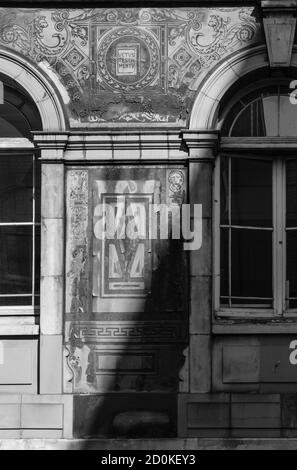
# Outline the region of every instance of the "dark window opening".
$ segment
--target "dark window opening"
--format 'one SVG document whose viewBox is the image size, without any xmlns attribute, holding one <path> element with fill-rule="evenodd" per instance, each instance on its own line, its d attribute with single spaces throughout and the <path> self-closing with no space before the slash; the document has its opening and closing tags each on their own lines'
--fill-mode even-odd
<svg viewBox="0 0 297 470">
<path fill-rule="evenodd" d="M 18 138 L 32 139 L 31 131 L 42 129 L 39 113 L 35 105 L 24 92 L 13 88 L 10 83 L 4 85 L 4 104 L 0 104 L 0 138 L 6 139 L 9 144 L 9 150 L 3 145 L 0 151 L 0 306 L 35 306 L 39 304 L 40 252 L 40 164 L 37 153 L 32 149 L 32 153 L 18 148 Z"/>
</svg>

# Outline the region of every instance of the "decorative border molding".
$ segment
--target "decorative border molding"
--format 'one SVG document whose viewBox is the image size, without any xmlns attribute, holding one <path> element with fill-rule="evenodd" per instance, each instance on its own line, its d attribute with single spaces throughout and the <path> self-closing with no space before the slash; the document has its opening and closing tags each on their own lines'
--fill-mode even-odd
<svg viewBox="0 0 297 470">
<path fill-rule="evenodd" d="M 216 68 L 206 80 L 202 83 L 192 109 L 191 120 L 190 118 L 189 129 L 203 129 L 208 130 L 220 128 L 217 123 L 220 104 L 221 99 L 231 86 L 239 80 L 240 78 L 254 70 L 269 66 L 266 49 L 266 47 L 261 45 L 235 54 L 224 61 L 220 66 Z"/>
<path fill-rule="evenodd" d="M 138 343 L 136 342 L 160 343 L 164 342 L 166 343 L 184 341 L 184 334 L 181 321 L 103 321 L 66 321 L 66 340 L 68 341 L 75 337 L 76 341 L 90 343 L 106 343 L 121 342 Z"/>
<path fill-rule="evenodd" d="M 161 160 L 176 159 L 183 160 L 188 158 L 187 150 L 182 140 L 180 130 L 175 130 L 145 131 L 134 129 L 122 131 L 118 129 L 114 130 L 110 129 L 106 131 L 86 132 L 62 132 L 58 133 L 40 132 L 34 132 L 34 142 L 42 151 L 42 160 L 49 161 L 75 161 L 75 163 L 82 161 L 122 160 L 151 159 Z"/>
</svg>

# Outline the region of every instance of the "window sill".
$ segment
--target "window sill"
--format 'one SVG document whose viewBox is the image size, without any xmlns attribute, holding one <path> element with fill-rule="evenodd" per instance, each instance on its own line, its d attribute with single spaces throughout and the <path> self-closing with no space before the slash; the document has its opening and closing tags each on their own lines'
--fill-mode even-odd
<svg viewBox="0 0 297 470">
<path fill-rule="evenodd" d="M 39 325 L 25 325 L 27 324 L 21 325 L 11 325 L 7 324 L 5 325 L 0 325 L 0 337 L 3 336 L 35 336 L 39 335 Z"/>
<path fill-rule="evenodd" d="M 236 322 L 234 319 L 232 324 L 231 320 L 224 322 L 219 323 L 219 322 L 214 323 L 212 327 L 212 333 L 215 334 L 237 335 L 240 334 L 297 334 L 297 319 L 294 320 L 292 319 L 285 321 L 283 317 L 281 321 L 280 320 L 268 321 L 264 323 L 256 323 L 256 321 L 260 319 L 253 318 L 255 323 L 251 323 L 250 318 L 245 322 Z"/>
<path fill-rule="evenodd" d="M 26 138 L 10 137 L 12 138 L 7 137 L 9 138 L 0 138 L 0 150 L 4 149 L 5 151 L 9 148 L 10 149 L 18 148 L 16 149 L 34 149 L 34 144 Z"/>
<path fill-rule="evenodd" d="M 235 309 L 225 308 L 221 308 L 215 312 L 215 316 L 219 319 L 242 319 L 246 320 L 251 319 L 279 319 L 280 317 L 276 315 L 272 309 L 263 309 L 241 308 Z"/>
<path fill-rule="evenodd" d="M 34 336 L 39 334 L 39 318 L 32 316 L 20 315 L 18 316 L 0 316 L 0 336 L 27 336 L 29 335 Z"/>
<path fill-rule="evenodd" d="M 39 316 L 40 308 L 38 307 L 27 306 L 13 307 L 1 306 L 0 309 L 0 318 L 3 316 Z"/>
</svg>

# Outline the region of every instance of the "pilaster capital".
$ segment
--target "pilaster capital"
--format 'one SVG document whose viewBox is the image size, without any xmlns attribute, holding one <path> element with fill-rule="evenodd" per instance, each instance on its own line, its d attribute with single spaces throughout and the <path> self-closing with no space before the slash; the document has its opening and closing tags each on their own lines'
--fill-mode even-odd
<svg viewBox="0 0 297 470">
<path fill-rule="evenodd" d="M 33 133 L 33 139 L 35 144 L 41 151 L 41 161 L 47 160 L 56 161 L 63 161 L 64 157 L 64 152 L 66 148 L 68 142 L 69 136 L 69 132 L 63 132 L 51 133 L 39 131 Z"/>
<path fill-rule="evenodd" d="M 219 130 L 191 130 L 186 129 L 181 131 L 182 140 L 188 151 L 190 159 L 207 160 L 213 160 L 217 153 L 219 141 Z"/>
</svg>

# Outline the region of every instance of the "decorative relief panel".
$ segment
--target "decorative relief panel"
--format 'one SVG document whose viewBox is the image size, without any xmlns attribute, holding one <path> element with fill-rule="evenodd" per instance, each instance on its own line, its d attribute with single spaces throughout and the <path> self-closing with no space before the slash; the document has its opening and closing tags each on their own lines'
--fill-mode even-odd
<svg viewBox="0 0 297 470">
<path fill-rule="evenodd" d="M 98 65 L 97 78 L 99 83 L 102 82 L 113 90 L 118 90 L 122 92 L 129 92 L 138 91 L 143 89 L 150 85 L 159 78 L 160 60 L 159 46 L 154 35 L 142 29 L 133 27 L 115 29 L 107 33 L 103 37 L 98 43 Z"/>
<path fill-rule="evenodd" d="M 184 8 L 70 9 L 53 10 L 0 8 L 0 47 L 10 48 L 37 64 L 43 63 L 53 71 L 69 96 L 67 106 L 71 127 L 97 126 L 105 122 L 172 123 L 185 125 L 199 85 L 207 73 L 229 54 L 262 41 L 260 24 L 256 22 L 256 10 L 251 7 L 236 8 Z"/>
<path fill-rule="evenodd" d="M 94 230 L 93 247 L 93 311 L 109 311 L 111 307 L 117 309 L 116 304 L 119 304 L 118 309 L 122 311 L 143 310 L 144 302 L 136 298 L 146 298 L 150 293 L 150 286 L 152 273 L 153 253 L 153 241 L 149 240 L 149 205 L 160 199 L 160 182 L 153 180 L 111 180 L 107 181 L 95 180 L 93 191 L 94 216 L 93 223 Z M 106 213 L 105 225 L 115 227 L 115 233 L 102 237 L 100 231 L 103 221 L 102 212 L 106 210 L 107 205 L 112 211 Z M 116 222 L 110 219 L 118 216 Z M 128 234 L 129 226 L 132 233 Z"/>
<path fill-rule="evenodd" d="M 177 390 L 179 382 L 179 369 L 183 359 L 182 351 L 186 336 L 187 322 L 184 276 L 187 261 L 177 241 L 154 239 L 150 238 L 150 204 L 173 204 L 177 211 L 186 196 L 186 168 L 159 166 L 128 167 L 111 167 L 69 168 L 67 172 L 66 289 L 64 387 L 65 392 L 82 392 L 93 393 L 110 390 Z M 155 220 L 159 228 L 160 213 Z"/>
<path fill-rule="evenodd" d="M 89 248 L 88 235 L 88 172 L 83 170 L 74 170 L 68 172 L 67 177 L 67 241 L 66 270 L 66 311 L 73 313 L 87 313 L 88 289 L 88 252 Z"/>
<path fill-rule="evenodd" d="M 176 205 L 180 206 L 186 199 L 185 183 L 186 177 L 185 170 L 181 169 L 172 169 L 166 171 L 167 191 L 167 204 Z"/>
<path fill-rule="evenodd" d="M 160 166 L 134 169 L 115 168 L 112 172 L 101 169 L 72 169 L 67 172 L 67 235 L 66 278 L 66 313 L 86 316 L 96 312 L 101 313 L 112 312 L 142 312 L 152 303 L 149 309 L 164 308 L 169 311 L 182 309 L 180 278 L 182 272 L 179 257 L 182 252 L 182 240 L 170 240 L 171 220 L 171 211 L 167 215 L 168 236 L 160 240 L 160 208 L 152 217 L 152 204 L 166 203 L 179 212 L 179 207 L 186 198 L 186 173 L 184 168 L 170 168 Z M 171 265 L 170 276 L 163 276 L 169 262 Z M 154 303 L 151 297 L 158 292 L 158 302 Z M 175 256 L 169 256 L 173 249 Z M 161 281 L 163 289 L 158 289 Z"/>
</svg>

